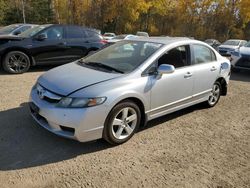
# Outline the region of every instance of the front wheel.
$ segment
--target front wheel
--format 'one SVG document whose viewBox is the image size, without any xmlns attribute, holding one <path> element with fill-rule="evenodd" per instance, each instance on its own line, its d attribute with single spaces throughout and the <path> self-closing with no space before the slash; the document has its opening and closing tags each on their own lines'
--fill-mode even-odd
<svg viewBox="0 0 250 188">
<path fill-rule="evenodd" d="M 130 101 L 125 101 L 121 103 L 120 103 L 112 109 L 110 113 L 107 118 L 104 129 L 103 138 L 110 143 L 114 145 L 121 144 L 125 142 L 131 138 L 136 131 L 140 124 L 141 120 L 141 113 L 139 107 L 134 103 Z"/>
<path fill-rule="evenodd" d="M 212 90 L 208 99 L 207 104 L 208 107 L 212 107 L 216 105 L 218 102 L 220 98 L 221 94 L 221 84 L 219 82 L 215 82 L 212 88 Z"/>
<path fill-rule="evenodd" d="M 30 60 L 28 56 L 24 53 L 19 51 L 11 51 L 13 52 L 9 52 L 5 57 L 3 61 L 3 67 L 6 72 L 14 74 L 20 74 L 25 72 L 29 69 L 30 65 Z"/>
</svg>

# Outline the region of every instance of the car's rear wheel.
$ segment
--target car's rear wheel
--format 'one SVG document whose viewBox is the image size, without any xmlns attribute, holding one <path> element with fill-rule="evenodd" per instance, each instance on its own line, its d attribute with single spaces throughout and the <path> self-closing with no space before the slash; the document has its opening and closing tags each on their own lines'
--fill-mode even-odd
<svg viewBox="0 0 250 188">
<path fill-rule="evenodd" d="M 12 52 L 7 53 L 3 61 L 3 67 L 6 72 L 14 74 L 20 74 L 26 72 L 30 67 L 30 60 L 28 56 L 24 53 L 19 51 L 10 51 Z"/>
<path fill-rule="evenodd" d="M 103 136 L 105 140 L 114 145 L 121 144 L 125 142 L 131 138 L 136 131 L 140 124 L 141 120 L 141 113 L 139 107 L 134 103 L 130 101 L 125 101 L 121 103 L 120 103 L 114 107 L 107 118 L 105 125 L 104 130 Z"/>
<path fill-rule="evenodd" d="M 212 89 L 212 90 L 208 99 L 207 104 L 208 107 L 212 107 L 216 105 L 218 102 L 220 98 L 221 94 L 221 86 L 220 82 L 216 81 L 213 86 Z"/>
</svg>

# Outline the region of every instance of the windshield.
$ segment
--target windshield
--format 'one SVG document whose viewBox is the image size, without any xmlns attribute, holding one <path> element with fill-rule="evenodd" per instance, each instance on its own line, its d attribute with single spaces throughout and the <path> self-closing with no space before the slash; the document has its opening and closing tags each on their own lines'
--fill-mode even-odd
<svg viewBox="0 0 250 188">
<path fill-rule="evenodd" d="M 247 47 L 250 47 L 250 41 L 249 41 L 243 46 Z"/>
<path fill-rule="evenodd" d="M 46 28 L 51 25 L 40 25 L 42 26 L 37 26 L 27 30 L 20 34 L 18 35 L 21 37 L 28 38 L 33 36 L 45 28 Z"/>
<path fill-rule="evenodd" d="M 11 25 L 4 27 L 0 29 L 0 33 L 9 34 L 10 33 L 20 26 L 21 25 Z"/>
<path fill-rule="evenodd" d="M 225 45 L 238 46 L 240 42 L 241 41 L 236 40 L 229 40 L 225 42 L 222 44 Z"/>
<path fill-rule="evenodd" d="M 104 66 L 111 68 L 117 72 L 124 73 L 128 73 L 133 71 L 162 46 L 162 44 L 149 42 L 137 41 L 123 41 L 114 44 L 101 50 L 96 53 L 89 56 L 85 57 L 81 60 L 83 66 L 86 65 L 87 67 L 92 66 L 94 67 L 100 66 L 104 67 Z M 93 66 L 94 64 L 96 62 L 95 66 Z"/>
</svg>

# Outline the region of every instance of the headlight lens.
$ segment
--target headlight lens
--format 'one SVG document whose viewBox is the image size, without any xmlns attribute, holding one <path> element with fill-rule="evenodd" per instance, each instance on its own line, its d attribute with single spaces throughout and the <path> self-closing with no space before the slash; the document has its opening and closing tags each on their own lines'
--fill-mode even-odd
<svg viewBox="0 0 250 188">
<path fill-rule="evenodd" d="M 104 103 L 106 99 L 106 97 L 89 98 L 75 98 L 65 97 L 64 99 L 63 97 L 57 105 L 58 107 L 67 108 L 81 108 L 94 106 L 99 105 Z"/>
</svg>

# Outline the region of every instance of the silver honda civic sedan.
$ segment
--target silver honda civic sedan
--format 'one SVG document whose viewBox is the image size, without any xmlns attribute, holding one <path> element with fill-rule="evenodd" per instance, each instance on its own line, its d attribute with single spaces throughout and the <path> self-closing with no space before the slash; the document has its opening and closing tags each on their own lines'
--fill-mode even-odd
<svg viewBox="0 0 250 188">
<path fill-rule="evenodd" d="M 149 38 L 136 38 L 132 40 L 122 41 L 101 50 L 91 55 L 74 62 L 53 69 L 40 76 L 31 91 L 30 98 L 30 106 L 31 114 L 36 121 L 44 128 L 60 136 L 73 139 L 84 142 L 102 138 L 112 144 L 120 144 L 125 142 L 130 139 L 139 127 L 145 125 L 147 121 L 202 102 L 209 107 L 214 107 L 219 100 L 221 95 L 226 95 L 230 74 L 230 64 L 229 60 L 223 57 L 210 46 L 202 42 L 185 38 L 157 37 Z"/>
</svg>

